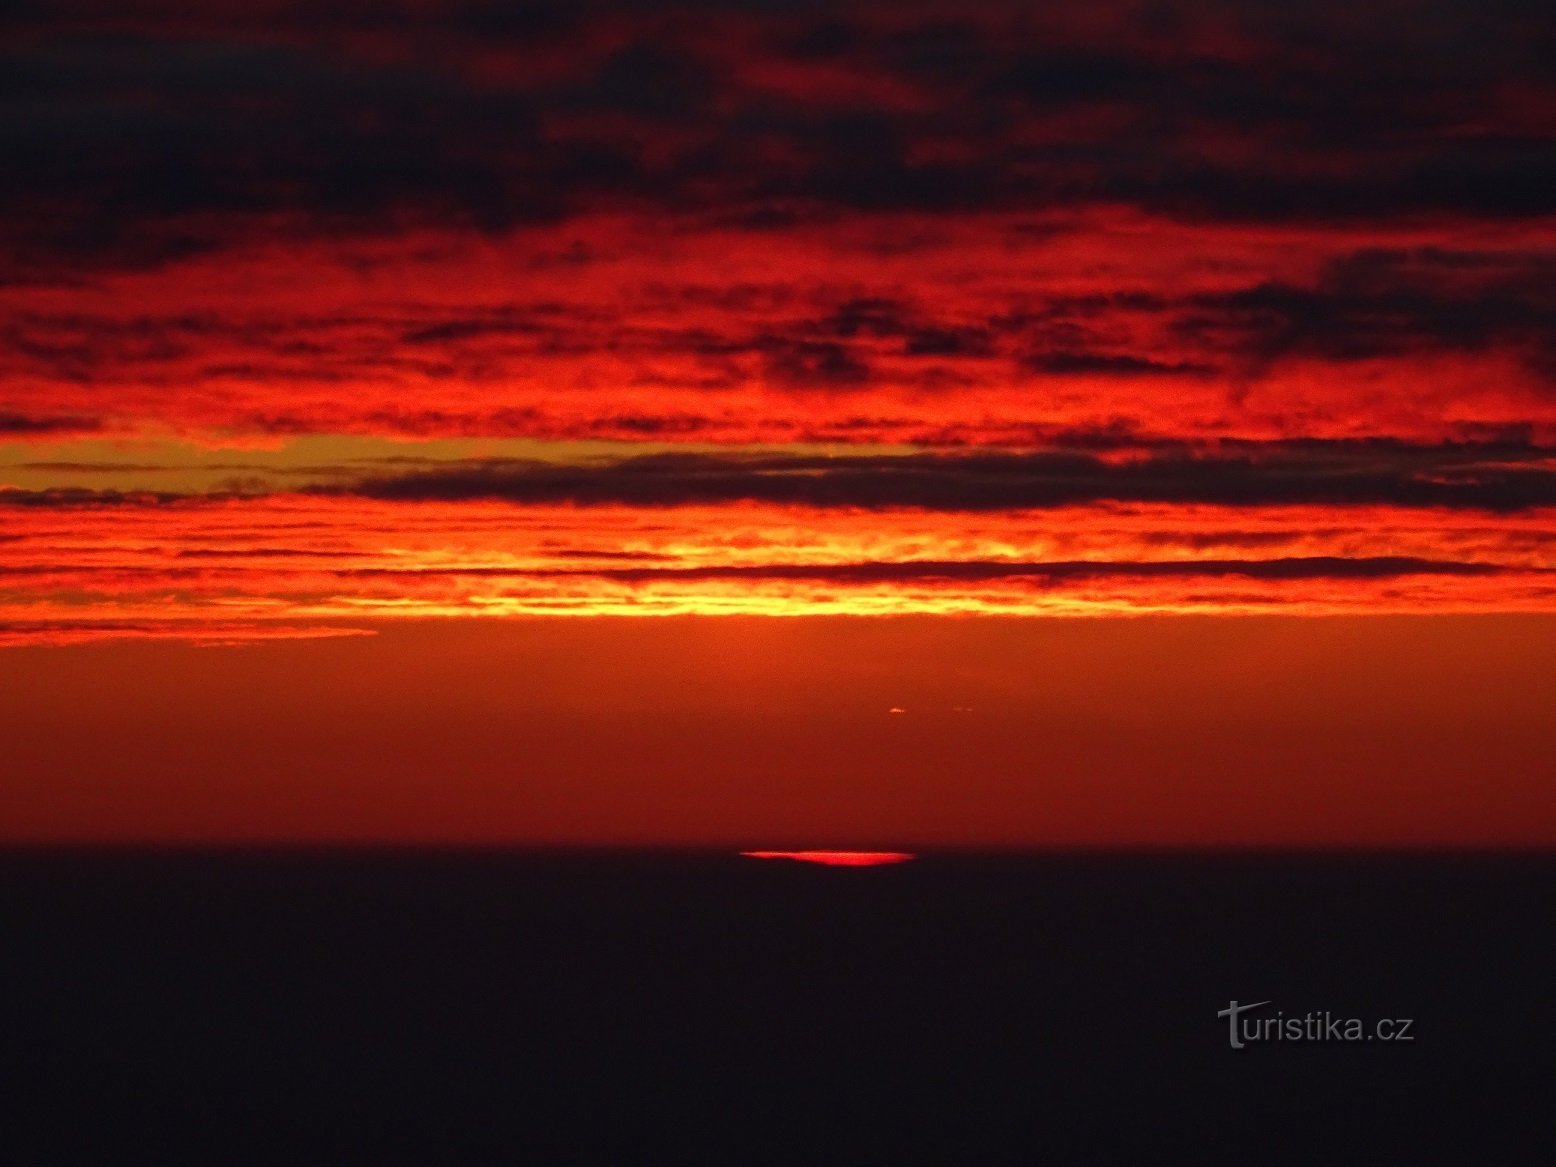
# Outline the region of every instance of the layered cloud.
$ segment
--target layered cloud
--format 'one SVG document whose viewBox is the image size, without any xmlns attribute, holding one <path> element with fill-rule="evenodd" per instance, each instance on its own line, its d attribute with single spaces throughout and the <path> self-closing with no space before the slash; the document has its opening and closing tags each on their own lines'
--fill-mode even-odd
<svg viewBox="0 0 1556 1167">
<path fill-rule="evenodd" d="M 1173 216 L 1215 220 L 1318 221 L 1425 213 L 1505 219 L 1553 212 L 1550 147 L 1552 30 L 1536 8 L 1520 3 L 1350 6 L 1331 0 L 1291 13 L 1257 3 L 1104 4 L 1082 12 L 1020 4 L 934 5 L 599 4 L 588 6 L 439 3 L 218 5 L 172 2 L 136 8 L 89 2 L 9 9 L 5 67 L 14 110 L 5 127 L 14 160 L 0 198 L 42 264 L 62 257 L 143 267 L 220 245 L 264 215 L 300 230 L 376 230 L 412 219 L 499 233 L 611 206 L 730 217 L 764 225 L 857 212 L 960 213 L 1122 203 Z"/>
<path fill-rule="evenodd" d="M 1546 609 L 1556 452 L 1556 30 L 1522 2 L 1279 6 L 1206 0 L 1055 8 L 1016 4 L 539 3 L 227 4 L 10 4 L 0 27 L 0 582 L 6 631 L 193 619 L 223 625 L 370 614 L 488 611 L 1061 611 Z"/>
<path fill-rule="evenodd" d="M 370 619 L 442 616 L 746 613 L 1115 615 L 1176 612 L 1407 613 L 1547 610 L 1556 597 L 1556 507 L 1505 510 L 1435 505 L 1097 500 L 1045 507 L 979 505 L 957 510 L 835 500 L 826 503 L 716 498 L 557 499 L 555 484 L 515 502 L 497 493 L 525 479 L 511 473 L 456 495 L 437 471 L 302 494 L 179 496 L 80 490 L 0 493 L 8 534 L 0 544 L 0 616 L 15 637 L 28 622 L 44 631 L 101 620 L 115 626 L 207 620 L 226 626 L 318 621 L 339 628 Z M 611 489 L 643 470 L 597 470 Z"/>
</svg>

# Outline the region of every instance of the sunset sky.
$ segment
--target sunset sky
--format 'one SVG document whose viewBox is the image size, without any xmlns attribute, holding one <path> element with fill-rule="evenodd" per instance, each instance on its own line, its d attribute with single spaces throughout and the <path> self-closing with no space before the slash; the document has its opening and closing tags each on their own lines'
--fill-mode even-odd
<svg viewBox="0 0 1556 1167">
<path fill-rule="evenodd" d="M 0 18 L 0 841 L 688 843 L 767 849 L 1136 844 L 1556 845 L 1556 22 L 1523 0 L 949 4 L 740 0 L 596 3 L 20 0 Z"/>
</svg>

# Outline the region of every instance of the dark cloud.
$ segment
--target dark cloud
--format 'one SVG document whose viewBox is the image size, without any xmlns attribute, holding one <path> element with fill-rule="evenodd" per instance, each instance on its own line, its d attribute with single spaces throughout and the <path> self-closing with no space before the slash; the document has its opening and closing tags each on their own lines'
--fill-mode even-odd
<svg viewBox="0 0 1556 1167">
<path fill-rule="evenodd" d="M 39 416 L 5 412 L 0 412 L 0 436 L 15 438 L 83 435 L 96 432 L 104 428 L 101 419 L 76 416 Z"/>
<path fill-rule="evenodd" d="M 1207 219 L 1317 220 L 1427 213 L 1516 218 L 1556 212 L 1556 155 L 1548 118 L 1556 44 L 1551 22 L 1519 4 L 1395 6 L 1304 5 L 1300 17 L 1263 5 L 1117 5 L 1117 31 L 1102 37 L 1087 22 L 1018 5 L 815 6 L 731 1 L 676 4 L 271 4 L 258 11 L 174 3 L 131 12 L 98 3 L 14 6 L 0 45 L 0 231 L 28 270 L 43 274 L 73 262 L 149 266 L 197 254 L 280 217 L 307 231 L 392 230 L 418 220 L 477 231 L 510 231 L 604 206 L 652 207 L 783 223 L 807 213 L 910 210 L 927 213 L 1128 203 L 1161 213 Z M 763 80 L 789 64 L 819 62 L 856 83 L 848 98 L 774 88 Z M 887 81 L 915 99 L 891 100 Z"/>
<path fill-rule="evenodd" d="M 583 84 L 557 96 L 562 107 L 611 112 L 626 111 L 646 119 L 676 120 L 706 116 L 718 89 L 715 72 L 706 60 L 682 50 L 644 39 L 611 53 Z"/>
<path fill-rule="evenodd" d="M 1173 325 L 1178 334 L 1196 343 L 1224 351 L 1239 351 L 1263 364 L 1294 354 L 1343 361 L 1438 351 L 1484 352 L 1496 348 L 1521 356 L 1532 369 L 1548 377 L 1556 372 L 1556 256 L 1487 254 L 1426 249 L 1415 251 L 1375 249 L 1357 252 L 1329 263 L 1313 287 L 1270 282 L 1241 290 L 1193 297 Z"/>
<path fill-rule="evenodd" d="M 1119 462 L 1081 453 L 865 456 L 818 458 L 655 455 L 587 466 L 494 462 L 365 479 L 346 490 L 375 498 L 406 501 L 493 498 L 515 501 L 664 506 L 749 501 L 810 506 L 985 511 L 1059 506 L 1100 501 L 1202 503 L 1226 505 L 1315 504 L 1382 504 L 1515 510 L 1556 504 L 1556 472 L 1549 468 L 1550 453 L 1490 447 L 1472 451 L 1461 446 L 1411 448 L 1389 443 L 1312 443 L 1239 453 L 1235 447 L 1216 455 L 1166 451 Z"/>
<path fill-rule="evenodd" d="M 575 436 L 694 436 L 717 428 L 713 398 L 736 387 L 848 393 L 909 390 L 944 397 L 997 376 L 1024 390 L 1048 378 L 1087 377 L 1110 381 L 1192 379 L 1247 387 L 1291 357 L 1335 364 L 1459 353 L 1522 366 L 1523 413 L 1485 424 L 1504 428 L 1541 419 L 1544 387 L 1556 385 L 1556 257 L 1545 251 L 1359 248 L 1329 259 L 1310 281 L 1268 280 L 1212 291 L 1053 294 L 1037 288 L 955 304 L 893 288 L 893 296 L 777 282 L 766 288 L 652 284 L 625 290 L 619 307 L 549 298 L 461 307 L 356 305 L 319 315 L 260 309 L 120 316 L 102 311 L 13 311 L 0 326 L 0 376 L 15 386 L 36 380 L 71 386 L 158 385 L 167 419 L 180 413 L 184 386 L 212 386 L 203 400 L 220 409 L 222 382 L 267 387 L 273 401 L 198 420 L 279 434 L 308 433 L 321 424 L 408 434 Z M 122 419 L 60 418 L 40 409 L 37 394 L 15 397 L 0 417 L 0 432 L 88 431 Z M 569 386 L 583 381 L 668 388 L 682 396 L 662 409 L 610 410 Z M 403 385 L 453 382 L 512 392 L 505 400 L 458 404 L 430 389 L 420 408 L 400 402 Z M 288 408 L 288 391 L 349 383 L 394 393 L 344 400 L 310 419 L 308 407 Z M 900 418 L 883 428 L 925 443 L 939 442 L 927 426 Z M 573 417 L 566 425 L 534 403 L 543 395 Z M 1420 366 L 1404 363 L 1393 376 L 1403 394 Z M 847 424 L 835 420 L 821 429 L 838 435 Z M 1472 436 L 1473 403 L 1460 432 Z M 561 385 L 544 382 L 565 366 Z M 1333 381 L 1343 392 L 1345 369 Z"/>
<path fill-rule="evenodd" d="M 1040 46 L 1016 52 L 984 84 L 984 93 L 997 100 L 1014 100 L 1038 109 L 1052 109 L 1087 103 L 1124 102 L 1154 102 L 1173 95 L 1179 81 L 1169 69 L 1146 59 L 1084 46 L 1068 48 Z M 992 46 L 985 43 L 969 53 L 970 42 L 964 39 L 961 53 L 934 52 L 914 54 L 921 68 L 927 58 L 933 71 L 949 82 L 955 75 L 948 68 L 961 69 L 972 63 L 969 54 L 987 58 Z"/>
<path fill-rule="evenodd" d="M 364 60 L 305 46 L 123 34 L 60 38 L 0 49 L 5 102 L 0 108 L 0 147 L 9 161 L 0 180 L 0 212 L 24 263 L 78 255 L 135 267 L 193 254 L 218 244 L 248 217 L 282 214 L 320 230 L 369 226 L 382 230 L 409 219 L 483 230 L 501 230 L 562 215 L 590 191 L 632 187 L 635 160 L 601 141 L 559 140 L 544 131 L 536 94 L 470 84 L 459 72 Z"/>
<path fill-rule="evenodd" d="M 762 343 L 766 358 L 766 372 L 770 378 L 786 386 L 797 388 L 847 388 L 860 386 L 870 379 L 869 365 L 851 346 L 833 341 L 794 340 L 774 338 Z"/>
<path fill-rule="evenodd" d="M 191 502 L 191 496 L 170 492 L 103 490 L 73 487 L 54 487 L 41 489 L 0 488 L 0 506 L 42 509 L 92 508 L 104 506 L 135 505 L 158 505 Z M 220 496 L 200 496 L 210 498 Z"/>
<path fill-rule="evenodd" d="M 1111 578 L 1164 578 L 1233 577 L 1277 581 L 1337 579 L 1376 580 L 1422 575 L 1487 576 L 1505 574 L 1511 569 L 1495 564 L 1399 557 L 1344 557 L 1316 556 L 1258 560 L 1236 559 L 1199 559 L 1191 561 L 1078 561 L 946 560 L 879 561 L 820 564 L 768 564 L 679 567 L 581 567 L 576 569 L 454 568 L 401 569 L 393 568 L 343 568 L 331 574 L 349 578 L 426 578 L 430 576 L 494 578 L 547 578 L 584 576 L 634 584 L 721 581 L 783 581 L 864 585 L 897 582 L 951 582 L 963 584 L 1023 580 L 1042 586 Z"/>
<path fill-rule="evenodd" d="M 906 336 L 903 353 L 911 357 L 980 357 L 992 355 L 995 345 L 993 329 L 976 326 L 926 326 L 912 329 Z"/>
<path fill-rule="evenodd" d="M 1231 506 L 1372 504 L 1510 511 L 1556 505 L 1556 450 L 1516 441 L 1416 445 L 1393 439 L 1259 442 L 1228 440 L 1200 449 L 1171 440 L 1143 438 L 1123 431 L 1059 435 L 1054 448 L 1045 452 L 811 456 L 674 453 L 575 463 L 488 458 L 441 462 L 425 457 L 294 468 L 292 475 L 327 480 L 301 489 L 306 493 L 408 502 L 495 499 L 524 504 L 566 503 L 652 507 L 744 502 L 859 509 L 917 508 L 945 511 L 994 511 L 1104 502 L 1200 503 Z M 27 507 L 196 504 L 203 500 L 243 498 L 272 489 L 258 480 L 205 494 L 65 488 L 0 491 L 0 504 Z M 1256 546 L 1259 534 L 1210 532 L 1208 545 Z"/>
<path fill-rule="evenodd" d="M 675 579 L 760 578 L 866 583 L 899 580 L 950 580 L 965 582 L 1023 579 L 1058 582 L 1123 576 L 1139 578 L 1233 576 L 1267 580 L 1380 579 L 1413 575 L 1495 575 L 1506 570 L 1496 565 L 1399 557 L 1350 558 L 1328 557 L 1301 557 L 1269 560 L 1121 561 L 1097 562 L 1088 561 L 1027 563 L 996 561 L 890 562 L 823 565 L 688 568 L 669 571 L 650 569 L 620 569 L 605 573 L 611 578 L 632 581 Z"/>
<path fill-rule="evenodd" d="M 578 29 L 583 14 L 577 6 L 557 3 L 526 3 L 521 0 L 468 0 L 449 6 L 445 18 L 449 26 L 483 41 L 531 43 L 552 41 Z M 374 4 L 368 10 L 384 10 L 391 6 Z"/>
<path fill-rule="evenodd" d="M 1035 371 L 1060 375 L 1163 376 L 1202 375 L 1210 371 L 1206 366 L 1188 363 L 1167 363 L 1125 354 L 1109 354 L 1079 351 L 1059 351 L 1032 355 L 1026 359 L 1026 365 Z"/>
<path fill-rule="evenodd" d="M 547 329 L 541 322 L 508 312 L 485 317 L 448 319 L 407 329 L 399 336 L 402 343 L 414 345 L 442 344 L 494 337 L 532 337 L 546 334 Z"/>
</svg>

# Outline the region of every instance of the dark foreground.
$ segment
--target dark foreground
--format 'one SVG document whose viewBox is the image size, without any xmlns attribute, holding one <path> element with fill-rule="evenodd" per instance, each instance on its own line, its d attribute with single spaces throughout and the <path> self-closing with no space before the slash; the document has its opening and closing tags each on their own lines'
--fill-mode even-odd
<svg viewBox="0 0 1556 1167">
<path fill-rule="evenodd" d="M 0 1046 L 8 1079 L 1 1135 L 7 1163 L 171 1161 L 175 1149 L 197 1149 L 205 1162 L 919 1162 L 1159 1161 L 1190 1147 L 1193 1161 L 1407 1162 L 1425 1149 L 1458 1162 L 1540 1161 L 1556 1061 L 1556 965 L 1550 944 L 1556 856 L 933 856 L 895 868 L 835 869 L 718 855 L 317 852 L 172 854 L 15 854 L 0 856 Z M 1272 1002 L 1249 1016 L 1412 1019 L 1411 1042 L 1278 1041 L 1231 1050 L 1223 1010 L 1231 999 Z"/>
</svg>

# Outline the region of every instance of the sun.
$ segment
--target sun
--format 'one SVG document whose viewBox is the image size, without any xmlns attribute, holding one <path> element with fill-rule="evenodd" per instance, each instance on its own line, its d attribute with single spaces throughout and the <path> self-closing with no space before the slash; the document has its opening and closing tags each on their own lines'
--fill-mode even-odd
<svg viewBox="0 0 1556 1167">
<path fill-rule="evenodd" d="M 856 867 L 889 865 L 902 863 L 918 858 L 912 853 L 904 852 L 882 851 L 803 850 L 799 851 L 741 851 L 742 856 L 759 859 L 785 859 L 831 866 Z"/>
</svg>

